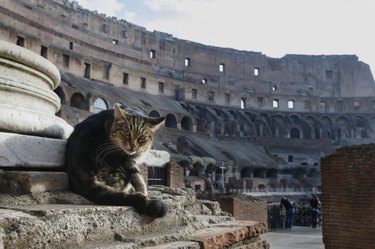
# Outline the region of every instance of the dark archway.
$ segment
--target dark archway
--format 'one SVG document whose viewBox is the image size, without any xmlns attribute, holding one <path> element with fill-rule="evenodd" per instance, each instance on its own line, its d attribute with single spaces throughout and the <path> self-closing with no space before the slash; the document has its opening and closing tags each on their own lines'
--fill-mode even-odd
<svg viewBox="0 0 375 249">
<path fill-rule="evenodd" d="M 189 131 L 192 131 L 193 130 L 193 126 L 192 119 L 190 117 L 186 116 L 182 118 L 181 123 L 181 129 Z"/>
<path fill-rule="evenodd" d="M 296 128 L 292 128 L 290 131 L 290 138 L 293 139 L 300 139 L 301 137 L 300 130 Z"/>
<path fill-rule="evenodd" d="M 88 110 L 87 100 L 85 98 L 81 93 L 74 93 L 71 98 L 70 103 L 71 107 L 73 107 L 84 110 Z"/>
<path fill-rule="evenodd" d="M 177 121 L 175 115 L 171 114 L 167 114 L 166 117 L 165 123 L 165 127 L 170 128 L 177 128 Z"/>
</svg>

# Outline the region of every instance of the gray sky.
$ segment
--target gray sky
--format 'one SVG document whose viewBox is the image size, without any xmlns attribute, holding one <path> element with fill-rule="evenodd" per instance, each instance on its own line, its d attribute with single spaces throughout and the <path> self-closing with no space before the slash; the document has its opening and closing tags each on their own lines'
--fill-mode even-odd
<svg viewBox="0 0 375 249">
<path fill-rule="evenodd" d="M 150 31 L 156 30 L 172 34 L 176 38 L 189 40 L 209 45 L 233 48 L 243 50 L 261 52 L 270 57 L 279 58 L 287 54 L 312 54 L 316 55 L 327 54 L 356 54 L 360 60 L 370 65 L 374 75 L 375 71 L 375 0 L 369 0 L 78 0 L 77 2 L 85 8 L 121 18 L 133 23 L 144 27 Z"/>
</svg>

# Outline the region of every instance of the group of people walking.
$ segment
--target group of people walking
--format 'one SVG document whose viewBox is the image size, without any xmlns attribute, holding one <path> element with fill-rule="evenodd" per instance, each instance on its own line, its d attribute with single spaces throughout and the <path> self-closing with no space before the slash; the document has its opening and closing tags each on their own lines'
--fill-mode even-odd
<svg viewBox="0 0 375 249">
<path fill-rule="evenodd" d="M 282 197 L 280 203 L 280 207 L 284 209 L 285 209 L 286 216 L 285 223 L 285 229 L 291 229 L 294 223 L 294 215 L 295 215 L 297 211 L 297 207 L 296 203 L 292 203 L 290 200 L 285 197 Z M 320 210 L 320 206 L 321 204 L 319 199 L 317 195 L 313 195 L 309 202 L 311 210 L 311 224 L 313 228 L 316 228 L 318 223 L 318 219 Z"/>
</svg>

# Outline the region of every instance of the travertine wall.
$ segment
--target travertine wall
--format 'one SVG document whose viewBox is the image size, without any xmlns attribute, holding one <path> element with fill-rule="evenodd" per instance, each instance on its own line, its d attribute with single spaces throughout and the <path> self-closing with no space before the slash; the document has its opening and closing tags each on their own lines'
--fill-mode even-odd
<svg viewBox="0 0 375 249">
<path fill-rule="evenodd" d="M 323 239 L 326 249 L 334 249 L 338 248 L 343 249 L 361 248 L 366 249 L 375 248 L 375 190 L 374 186 L 375 172 L 375 144 L 364 145 L 341 148 L 334 153 L 322 159 L 321 167 L 322 187 L 322 193 Z"/>
<path fill-rule="evenodd" d="M 90 74 L 87 78 L 108 83 L 112 85 L 147 93 L 169 96 L 174 96 L 177 88 L 183 89 L 181 99 L 230 107 L 241 107 L 241 97 L 246 102 L 245 107 L 265 110 L 342 112 L 355 109 L 352 101 L 360 101 L 361 110 L 374 110 L 372 99 L 365 99 L 375 95 L 375 85 L 369 66 L 361 61 L 354 55 L 343 55 L 325 56 L 287 55 L 279 59 L 271 58 L 259 52 L 243 51 L 232 49 L 214 47 L 178 39 L 169 34 L 156 31 L 151 32 L 140 26 L 83 9 L 74 2 L 58 0 L 16 0 L 3 0 L 0 9 L 0 38 L 15 43 L 42 54 L 62 70 L 80 77 L 84 77 L 86 65 L 90 65 Z M 333 105 L 337 99 L 344 102 L 341 111 Z M 279 103 L 278 107 L 274 107 L 272 103 L 276 99 Z M 288 101 L 293 101 L 293 108 L 288 108 Z M 124 83 L 124 74 L 127 74 L 128 82 Z M 141 78 L 145 79 L 145 86 L 141 86 Z M 213 98 L 209 99 L 209 92 L 213 93 Z M 223 70 L 219 71 L 219 65 L 223 65 Z M 163 84 L 163 91 L 158 87 Z M 322 107 L 324 101 L 326 106 Z"/>
</svg>

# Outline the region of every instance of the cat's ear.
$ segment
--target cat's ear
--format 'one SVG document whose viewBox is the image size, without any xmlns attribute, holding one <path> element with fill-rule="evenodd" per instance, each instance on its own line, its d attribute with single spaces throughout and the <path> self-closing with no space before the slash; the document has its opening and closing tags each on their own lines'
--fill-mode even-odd
<svg viewBox="0 0 375 249">
<path fill-rule="evenodd" d="M 165 117 L 147 117 L 146 120 L 152 130 L 155 131 L 161 127 L 165 120 Z"/>
<path fill-rule="evenodd" d="M 124 119 L 126 120 L 125 114 L 123 110 L 121 109 L 119 105 L 114 105 L 114 114 L 115 120 L 124 120 Z"/>
</svg>

